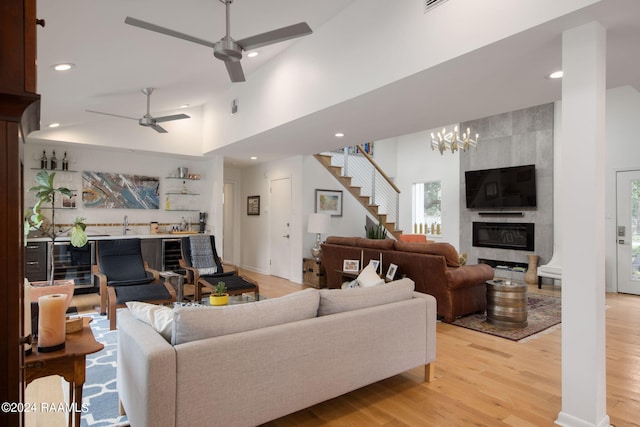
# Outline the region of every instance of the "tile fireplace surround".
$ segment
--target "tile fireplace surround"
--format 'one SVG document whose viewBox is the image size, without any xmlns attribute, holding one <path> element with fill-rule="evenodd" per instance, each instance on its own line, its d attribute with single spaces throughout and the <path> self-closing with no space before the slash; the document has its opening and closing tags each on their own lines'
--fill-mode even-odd
<svg viewBox="0 0 640 427">
<path fill-rule="evenodd" d="M 468 263 L 477 263 L 479 259 L 493 260 L 501 264 L 527 264 L 529 255 L 539 255 L 541 264 L 546 264 L 553 255 L 553 178 L 554 104 L 550 103 L 461 123 L 462 128 L 469 127 L 482 136 L 477 148 L 460 156 L 460 181 L 462 185 L 460 193 L 460 252 L 468 252 Z M 464 181 L 464 171 L 514 166 L 534 163 L 536 171 L 537 207 L 489 212 L 475 210 L 466 208 Z M 530 224 L 532 238 L 527 240 L 525 230 L 512 230 L 505 235 L 511 241 L 495 244 L 495 233 L 487 233 L 485 242 L 480 245 L 474 244 L 473 229 L 475 223 L 486 223 L 490 224 L 505 223 L 511 226 L 518 224 Z M 500 274 L 507 278 L 524 280 L 524 273 L 515 271 L 501 271 Z M 531 241 L 523 245 L 523 240 Z"/>
</svg>

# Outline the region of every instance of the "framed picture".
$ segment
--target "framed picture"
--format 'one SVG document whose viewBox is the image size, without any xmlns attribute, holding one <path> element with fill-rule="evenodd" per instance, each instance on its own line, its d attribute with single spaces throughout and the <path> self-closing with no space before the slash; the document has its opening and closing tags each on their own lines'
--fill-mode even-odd
<svg viewBox="0 0 640 427">
<path fill-rule="evenodd" d="M 344 260 L 343 263 L 343 271 L 346 272 L 351 272 L 355 273 L 359 272 L 359 267 L 360 261 L 358 260 Z"/>
<path fill-rule="evenodd" d="M 380 265 L 380 261 L 378 260 L 371 259 L 369 263 L 373 265 L 376 272 L 377 273 Z"/>
<path fill-rule="evenodd" d="M 63 195 L 62 198 L 62 208 L 67 208 L 72 209 L 76 208 L 77 192 L 73 190 L 72 196 L 70 197 Z"/>
<path fill-rule="evenodd" d="M 389 281 L 393 281 L 397 270 L 398 266 L 392 263 L 391 263 L 386 274 L 386 279 Z"/>
<path fill-rule="evenodd" d="M 321 213 L 328 214 L 335 217 L 339 217 L 342 216 L 342 208 L 343 202 L 342 195 L 342 191 L 334 190 L 329 190 L 315 189 L 315 213 Z"/>
<path fill-rule="evenodd" d="M 247 199 L 247 215 L 260 215 L 260 196 L 248 196 Z"/>
</svg>

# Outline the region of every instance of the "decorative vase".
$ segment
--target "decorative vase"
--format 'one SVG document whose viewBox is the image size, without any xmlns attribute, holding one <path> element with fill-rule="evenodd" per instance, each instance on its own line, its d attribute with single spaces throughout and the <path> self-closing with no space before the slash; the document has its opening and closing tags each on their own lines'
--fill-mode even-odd
<svg viewBox="0 0 640 427">
<path fill-rule="evenodd" d="M 528 267 L 527 271 L 525 275 L 525 280 L 527 284 L 537 285 L 538 281 L 537 270 L 539 256 L 535 255 L 528 255 Z"/>
<path fill-rule="evenodd" d="M 211 294 L 209 298 L 210 300 L 210 305 L 215 306 L 223 306 L 228 304 L 229 299 L 229 295 L 227 294 L 222 295 L 220 296 Z"/>
</svg>

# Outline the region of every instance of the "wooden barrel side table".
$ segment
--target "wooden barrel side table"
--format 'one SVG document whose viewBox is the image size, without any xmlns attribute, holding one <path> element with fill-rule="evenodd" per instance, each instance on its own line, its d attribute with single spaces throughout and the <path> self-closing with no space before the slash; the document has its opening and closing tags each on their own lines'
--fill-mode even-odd
<svg viewBox="0 0 640 427">
<path fill-rule="evenodd" d="M 519 283 L 514 281 L 504 280 L 491 280 L 486 282 L 487 290 L 487 322 L 498 327 L 513 328 L 523 328 L 528 325 L 527 300 L 527 291 L 528 287 L 526 283 Z"/>
</svg>

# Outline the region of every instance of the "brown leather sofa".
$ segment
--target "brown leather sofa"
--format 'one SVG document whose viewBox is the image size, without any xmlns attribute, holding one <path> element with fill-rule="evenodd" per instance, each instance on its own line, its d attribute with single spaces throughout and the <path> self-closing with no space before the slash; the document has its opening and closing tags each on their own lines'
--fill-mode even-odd
<svg viewBox="0 0 640 427">
<path fill-rule="evenodd" d="M 457 317 L 478 312 L 483 312 L 486 308 L 486 281 L 494 278 L 494 269 L 485 264 L 460 266 L 458 253 L 453 246 L 447 243 L 420 243 L 395 241 L 390 239 L 376 240 L 357 237 L 347 237 L 331 236 L 322 244 L 321 261 L 327 273 L 327 287 L 332 288 L 339 288 L 346 279 L 342 272 L 344 259 L 361 260 L 361 268 L 368 264 L 370 260 L 379 260 L 382 255 L 382 275 L 386 274 L 390 263 L 397 264 L 396 278 L 404 276 L 411 278 L 415 283 L 415 291 L 432 295 L 436 298 L 438 315 L 446 322 L 453 322 Z"/>
</svg>

